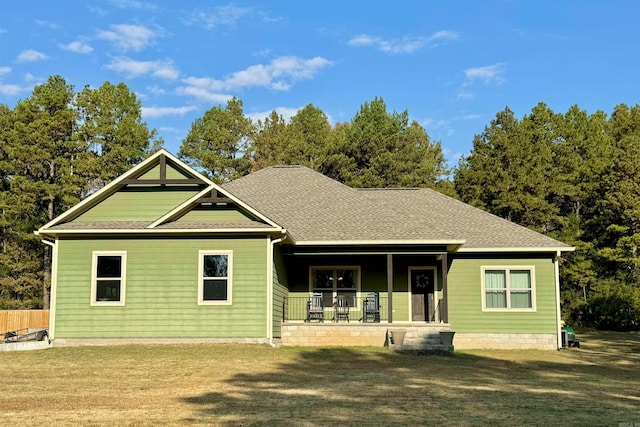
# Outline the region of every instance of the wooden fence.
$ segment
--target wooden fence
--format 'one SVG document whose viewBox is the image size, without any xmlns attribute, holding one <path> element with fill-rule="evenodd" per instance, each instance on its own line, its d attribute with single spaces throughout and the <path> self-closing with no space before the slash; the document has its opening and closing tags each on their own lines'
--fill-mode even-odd
<svg viewBox="0 0 640 427">
<path fill-rule="evenodd" d="M 0 334 L 10 331 L 26 328 L 48 328 L 49 324 L 49 310 L 0 310 Z"/>
</svg>

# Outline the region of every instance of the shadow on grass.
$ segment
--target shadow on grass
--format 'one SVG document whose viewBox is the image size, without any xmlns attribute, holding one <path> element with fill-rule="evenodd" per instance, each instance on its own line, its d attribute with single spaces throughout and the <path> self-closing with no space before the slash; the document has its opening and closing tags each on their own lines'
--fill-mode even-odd
<svg viewBox="0 0 640 427">
<path fill-rule="evenodd" d="M 626 344 L 604 341 L 595 345 L 585 344 L 583 349 L 566 352 L 489 352 L 459 353 L 452 357 L 438 356 L 420 356 L 392 353 L 382 349 L 330 348 L 285 348 L 265 351 L 287 352 L 291 356 L 278 363 L 268 372 L 247 374 L 237 373 L 222 383 L 224 388 L 185 398 L 182 400 L 198 408 L 199 417 L 183 421 L 197 423 L 214 423 L 218 425 L 270 425 L 293 426 L 316 425 L 415 425 L 436 424 L 459 425 L 511 425 L 534 424 L 617 425 L 621 423 L 640 423 L 640 379 L 638 354 L 624 352 L 640 343 L 637 335 Z"/>
</svg>

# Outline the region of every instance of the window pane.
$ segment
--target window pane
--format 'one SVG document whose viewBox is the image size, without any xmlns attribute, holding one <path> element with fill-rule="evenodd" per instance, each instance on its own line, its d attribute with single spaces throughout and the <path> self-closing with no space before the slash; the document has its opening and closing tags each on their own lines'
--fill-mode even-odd
<svg viewBox="0 0 640 427">
<path fill-rule="evenodd" d="M 506 291 L 486 291 L 486 308 L 507 308 L 506 299 Z"/>
<path fill-rule="evenodd" d="M 97 257 L 97 278 L 117 278 L 121 277 L 121 256 L 117 255 L 113 256 L 101 256 L 103 255 Z"/>
<path fill-rule="evenodd" d="M 204 255 L 204 266 L 203 277 L 227 277 L 228 263 L 228 255 Z"/>
<path fill-rule="evenodd" d="M 227 301 L 227 282 L 226 278 L 221 280 L 203 280 L 203 299 L 206 301 Z"/>
<path fill-rule="evenodd" d="M 313 289 L 333 289 L 333 270 L 329 270 L 325 269 L 326 270 L 313 270 Z"/>
<path fill-rule="evenodd" d="M 530 289 L 531 287 L 530 274 L 530 270 L 510 270 L 510 287 L 517 289 Z"/>
<path fill-rule="evenodd" d="M 356 270 L 337 270 L 337 289 L 356 289 Z"/>
<path fill-rule="evenodd" d="M 120 288 L 121 280 L 96 280 L 96 301 L 120 301 Z"/>
<path fill-rule="evenodd" d="M 518 291 L 511 291 L 511 308 L 532 308 L 531 291 L 524 291 L 526 292 Z"/>
<path fill-rule="evenodd" d="M 504 270 L 485 270 L 485 289 L 506 289 L 506 278 Z"/>
</svg>

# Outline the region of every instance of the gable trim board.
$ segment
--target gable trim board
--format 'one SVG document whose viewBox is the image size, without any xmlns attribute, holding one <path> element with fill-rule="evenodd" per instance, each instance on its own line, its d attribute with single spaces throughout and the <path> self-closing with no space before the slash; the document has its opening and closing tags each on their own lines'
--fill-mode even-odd
<svg viewBox="0 0 640 427">
<path fill-rule="evenodd" d="M 283 288 L 279 272 L 277 298 L 275 294 L 276 244 L 288 251 L 277 250 L 278 268 L 286 275 L 290 275 L 292 266 L 317 256 L 319 265 L 353 266 L 355 258 L 367 259 L 370 267 L 377 255 L 397 258 L 405 273 L 394 271 L 385 281 L 392 277 L 393 310 L 411 300 L 409 278 L 411 269 L 434 269 L 437 283 L 447 284 L 449 296 L 442 299 L 453 329 L 459 328 L 460 337 L 483 334 L 469 313 L 460 320 L 462 291 L 476 296 L 463 302 L 474 312 L 482 313 L 482 305 L 476 306 L 475 299 L 482 294 L 480 270 L 473 274 L 475 264 L 490 265 L 522 265 L 547 260 L 554 263 L 553 272 L 545 265 L 539 284 L 536 276 L 536 294 L 541 289 L 540 308 L 533 314 L 545 317 L 545 328 L 523 328 L 523 333 L 537 333 L 543 330 L 555 336 L 559 328 L 558 255 L 574 248 L 430 190 L 423 189 L 366 191 L 350 188 L 305 167 L 269 168 L 219 186 L 162 149 L 103 188 L 36 231 L 53 250 L 51 337 L 62 334 L 62 339 L 82 338 L 80 332 L 69 333 L 69 317 L 82 312 L 90 324 L 101 316 L 116 325 L 111 331 L 97 326 L 93 334 L 100 338 L 115 339 L 119 329 L 121 338 L 143 339 L 145 332 L 130 325 L 140 324 L 144 311 L 155 307 L 157 322 L 182 321 L 191 339 L 211 339 L 265 340 L 273 345 L 274 329 L 282 330 L 281 319 L 274 318 L 284 307 L 274 307 L 289 293 L 296 294 L 295 284 L 287 279 Z M 151 183 L 161 192 L 166 186 L 147 177 L 155 175 L 161 158 L 181 175 L 203 181 L 200 186 L 193 185 L 194 194 L 157 217 L 146 221 L 98 221 L 69 222 L 128 185 Z M 88 313 L 74 299 L 83 292 L 85 252 L 121 251 L 127 253 L 127 304 L 121 307 L 97 307 Z M 229 304 L 201 305 L 193 292 L 201 292 L 198 267 L 203 253 L 233 253 L 233 280 Z M 483 317 L 489 335 L 501 330 L 498 321 L 507 321 L 503 333 L 513 333 L 513 328 L 536 320 L 532 317 L 521 317 L 515 323 L 492 312 Z M 183 221 L 178 220 L 194 210 L 216 212 L 216 206 L 227 208 L 245 216 L 196 214 Z M 361 276 L 371 280 L 373 272 L 362 270 Z M 175 331 L 168 327 L 168 338 L 174 339 Z M 362 281 L 361 292 L 372 290 Z M 146 296 L 145 291 L 157 288 L 162 289 Z M 406 269 L 406 259 L 414 260 Z M 64 317 L 57 309 L 64 306 Z M 194 311 L 190 302 L 201 308 Z"/>
</svg>

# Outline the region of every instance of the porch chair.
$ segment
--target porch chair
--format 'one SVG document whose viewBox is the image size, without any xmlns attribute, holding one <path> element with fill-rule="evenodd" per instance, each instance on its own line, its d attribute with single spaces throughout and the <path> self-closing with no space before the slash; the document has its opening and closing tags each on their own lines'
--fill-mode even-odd
<svg viewBox="0 0 640 427">
<path fill-rule="evenodd" d="M 363 301 L 363 316 L 360 320 L 365 323 L 368 322 L 380 322 L 380 311 L 379 294 L 376 292 L 371 292 L 367 294 L 367 297 Z"/>
<path fill-rule="evenodd" d="M 349 323 L 349 304 L 347 299 L 342 295 L 338 295 L 334 304 L 334 316 L 333 321 L 338 322 L 341 320 L 345 320 Z"/>
<path fill-rule="evenodd" d="M 311 320 L 317 320 L 320 322 L 324 322 L 324 311 L 323 296 L 321 292 L 315 292 L 311 293 L 307 302 L 307 316 L 305 322 L 311 322 Z"/>
</svg>

